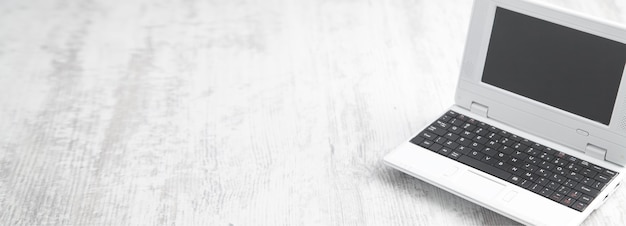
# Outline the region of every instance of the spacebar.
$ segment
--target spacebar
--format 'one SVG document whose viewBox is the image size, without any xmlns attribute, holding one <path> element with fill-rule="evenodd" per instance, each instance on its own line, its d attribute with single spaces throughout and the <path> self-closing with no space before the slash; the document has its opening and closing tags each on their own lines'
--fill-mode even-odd
<svg viewBox="0 0 626 226">
<path fill-rule="evenodd" d="M 465 155 L 461 155 L 457 160 L 467 165 L 489 174 L 504 180 L 508 180 L 511 175 L 511 174 L 505 171 L 489 165 Z"/>
</svg>

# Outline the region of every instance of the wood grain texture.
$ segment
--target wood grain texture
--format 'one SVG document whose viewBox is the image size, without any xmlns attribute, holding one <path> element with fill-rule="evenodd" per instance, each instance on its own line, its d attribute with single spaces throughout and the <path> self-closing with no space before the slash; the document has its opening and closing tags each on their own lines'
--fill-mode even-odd
<svg viewBox="0 0 626 226">
<path fill-rule="evenodd" d="M 239 0 L 128 0 L 122 1 L 0 0 L 0 164 L 0 223 L 6 225 L 512 225 L 518 223 L 380 164 L 383 156 L 452 104 L 472 2 L 467 0 L 424 1 L 418 0 L 367 1 L 363 0 L 273 0 L 261 1 Z M 577 11 L 626 24 L 626 3 L 622 1 L 545 0 Z M 626 190 L 621 189 L 603 207 L 591 215 L 584 225 L 625 225 Z"/>
</svg>

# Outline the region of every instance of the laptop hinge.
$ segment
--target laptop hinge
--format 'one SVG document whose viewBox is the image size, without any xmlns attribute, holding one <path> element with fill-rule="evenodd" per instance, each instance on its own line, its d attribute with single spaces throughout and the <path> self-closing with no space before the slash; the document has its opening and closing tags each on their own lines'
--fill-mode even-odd
<svg viewBox="0 0 626 226">
<path fill-rule="evenodd" d="M 470 111 L 473 113 L 475 113 L 484 117 L 488 117 L 488 107 L 484 105 L 480 104 L 476 102 L 472 102 L 470 106 Z"/>
<path fill-rule="evenodd" d="M 605 159 L 606 154 L 607 150 L 603 148 L 588 143 L 585 150 L 585 154 L 589 155 L 590 156 L 604 161 Z"/>
</svg>

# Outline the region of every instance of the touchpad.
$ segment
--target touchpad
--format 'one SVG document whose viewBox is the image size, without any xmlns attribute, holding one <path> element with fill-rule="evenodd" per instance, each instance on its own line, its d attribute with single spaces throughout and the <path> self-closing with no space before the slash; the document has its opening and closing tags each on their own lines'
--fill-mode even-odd
<svg viewBox="0 0 626 226">
<path fill-rule="evenodd" d="M 466 170 L 465 172 L 458 177 L 459 183 L 465 185 L 463 190 L 471 194 L 478 196 L 482 198 L 491 198 L 496 196 L 505 186 L 491 179 L 478 174 L 470 170 Z"/>
</svg>

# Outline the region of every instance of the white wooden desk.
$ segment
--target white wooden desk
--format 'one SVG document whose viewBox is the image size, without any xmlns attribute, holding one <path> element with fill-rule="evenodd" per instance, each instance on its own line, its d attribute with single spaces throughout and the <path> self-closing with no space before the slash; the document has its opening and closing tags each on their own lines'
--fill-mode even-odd
<svg viewBox="0 0 626 226">
<path fill-rule="evenodd" d="M 5 225 L 419 225 L 509 225 L 515 222 L 381 164 L 382 157 L 451 104 L 470 15 L 471 0 L 422 1 L 394 0 L 379 1 L 269 0 L 265 1 L 235 0 L 196 1 L 192 0 L 76 0 L 0 0 L 0 224 Z M 565 7 L 626 24 L 626 2 L 619 0 L 545 0 Z M 622 189 L 586 221 L 585 225 L 625 225 L 626 189 Z"/>
</svg>

